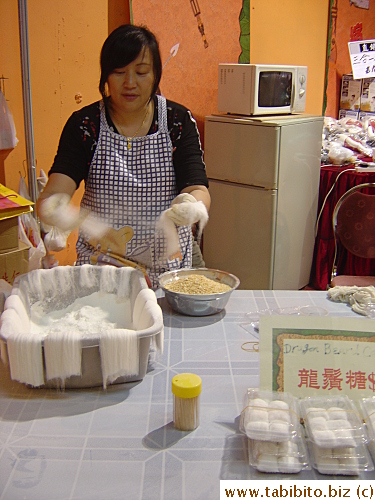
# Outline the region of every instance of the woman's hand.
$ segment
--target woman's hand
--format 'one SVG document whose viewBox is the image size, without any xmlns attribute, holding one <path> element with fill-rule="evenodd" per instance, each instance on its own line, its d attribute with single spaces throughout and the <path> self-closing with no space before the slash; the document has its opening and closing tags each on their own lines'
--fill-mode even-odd
<svg viewBox="0 0 375 500">
<path fill-rule="evenodd" d="M 39 206 L 38 212 L 42 221 L 49 226 L 54 226 L 64 231 L 72 231 L 79 226 L 87 214 L 82 213 L 80 210 L 70 205 L 71 197 L 65 193 L 55 193 L 43 199 Z"/>
<path fill-rule="evenodd" d="M 166 212 L 169 218 L 178 226 L 192 225 L 198 222 L 204 227 L 208 220 L 208 213 L 206 208 L 202 201 L 197 201 L 195 197 L 188 193 L 182 193 L 173 200 L 170 208 Z"/>
</svg>

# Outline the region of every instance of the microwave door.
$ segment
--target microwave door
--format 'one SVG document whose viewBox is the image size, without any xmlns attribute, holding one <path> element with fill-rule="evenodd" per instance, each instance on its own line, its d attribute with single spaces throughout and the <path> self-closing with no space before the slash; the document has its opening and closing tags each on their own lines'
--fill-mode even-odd
<svg viewBox="0 0 375 500">
<path fill-rule="evenodd" d="M 292 70 L 277 70 L 260 68 L 257 73 L 256 82 L 255 93 L 254 97 L 255 101 L 256 114 L 283 114 L 292 112 L 292 100 L 294 80 L 294 75 Z"/>
</svg>

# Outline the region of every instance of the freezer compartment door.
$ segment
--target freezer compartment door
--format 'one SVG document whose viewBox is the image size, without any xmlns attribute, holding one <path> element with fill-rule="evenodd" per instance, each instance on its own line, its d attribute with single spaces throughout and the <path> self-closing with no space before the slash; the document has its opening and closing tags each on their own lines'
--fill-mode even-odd
<svg viewBox="0 0 375 500">
<path fill-rule="evenodd" d="M 272 289 L 274 253 L 275 223 L 275 216 L 277 200 L 277 190 L 267 190 L 209 179 L 212 202 L 209 221 L 204 231 L 203 240 L 203 255 L 207 267 L 226 271 L 234 274 L 241 280 L 240 289 Z"/>
<path fill-rule="evenodd" d="M 204 159 L 206 164 L 207 174 L 209 178 L 263 187 L 267 189 L 277 189 L 280 128 L 276 126 L 262 126 L 258 124 L 243 123 L 239 120 L 225 121 L 211 120 L 206 116 L 205 123 L 204 150 Z"/>
</svg>

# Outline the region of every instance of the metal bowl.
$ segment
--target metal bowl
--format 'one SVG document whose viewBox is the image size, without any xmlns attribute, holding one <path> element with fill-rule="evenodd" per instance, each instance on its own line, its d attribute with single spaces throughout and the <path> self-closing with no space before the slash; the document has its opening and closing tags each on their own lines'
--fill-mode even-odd
<svg viewBox="0 0 375 500">
<path fill-rule="evenodd" d="M 206 316 L 215 314 L 224 309 L 229 299 L 231 294 L 240 284 L 240 280 L 235 276 L 227 272 L 214 269 L 201 268 L 195 269 L 185 269 L 187 268 L 165 272 L 159 276 L 159 282 L 160 288 L 164 291 L 167 301 L 174 310 L 182 314 L 192 316 Z M 189 294 L 174 292 L 165 288 L 168 283 L 192 275 L 203 275 L 217 282 L 227 284 L 232 288 L 229 291 L 212 294 Z"/>
</svg>

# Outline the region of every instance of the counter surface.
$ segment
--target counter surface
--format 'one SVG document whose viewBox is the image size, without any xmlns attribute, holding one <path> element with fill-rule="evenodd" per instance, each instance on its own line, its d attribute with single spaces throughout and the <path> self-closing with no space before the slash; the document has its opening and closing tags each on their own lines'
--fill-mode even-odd
<svg viewBox="0 0 375 500">
<path fill-rule="evenodd" d="M 0 363 L 0 499 L 12 500 L 23 499 L 111 499 L 219 499 L 220 479 L 299 479 L 330 479 L 313 470 L 294 475 L 269 475 L 257 472 L 248 465 L 246 437 L 239 432 L 239 418 L 246 389 L 259 385 L 259 353 L 244 351 L 241 347 L 244 342 L 255 340 L 254 336 L 240 325 L 246 323 L 245 314 L 263 309 L 309 305 L 325 307 L 331 315 L 356 317 L 361 321 L 370 321 L 356 314 L 346 304 L 330 302 L 324 291 L 254 291 L 238 290 L 233 293 L 225 311 L 213 316 L 197 318 L 183 316 L 172 312 L 161 293 L 158 299 L 164 313 L 165 339 L 163 355 L 151 363 L 143 382 L 111 386 L 105 391 L 101 388 L 60 392 L 44 389 L 31 389 L 10 379 L 8 368 Z M 194 372 L 202 378 L 200 426 L 193 432 L 177 432 L 173 426 L 172 376 L 182 372 Z M 375 473 L 362 473 L 362 479 L 375 479 Z M 347 478 L 337 475 L 338 480 Z"/>
</svg>

